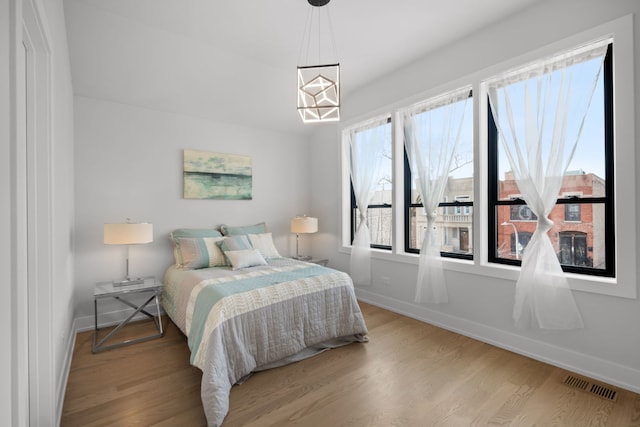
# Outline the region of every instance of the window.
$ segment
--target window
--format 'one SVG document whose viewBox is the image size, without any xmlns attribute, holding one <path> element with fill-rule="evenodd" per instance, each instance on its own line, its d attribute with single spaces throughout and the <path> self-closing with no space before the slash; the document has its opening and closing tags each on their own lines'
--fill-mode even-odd
<svg viewBox="0 0 640 427">
<path fill-rule="evenodd" d="M 459 204 L 455 206 L 455 214 L 458 215 L 470 215 L 471 209 L 470 205 L 460 203 Z M 471 197 L 467 195 L 462 195 L 464 196 L 455 196 L 455 201 L 458 202 L 469 202 L 471 201 Z M 445 201 L 446 203 L 446 198 Z"/>
<path fill-rule="evenodd" d="M 436 238 L 440 243 L 441 256 L 472 259 L 473 255 L 473 196 L 474 185 L 473 168 L 473 107 L 471 90 L 459 91 L 429 100 L 409 110 L 413 117 L 428 122 L 430 126 L 436 129 L 435 133 L 439 132 L 441 127 L 455 126 L 455 132 L 459 132 L 459 139 L 452 157 L 442 199 L 438 204 L 435 225 L 437 234 Z M 412 171 L 405 147 L 404 177 L 405 195 L 405 251 L 409 253 L 419 253 L 422 246 L 427 218 L 419 190 L 418 174 Z M 455 123 L 448 123 L 449 118 L 445 116 L 445 106 L 455 108 L 460 116 L 456 118 Z"/>
<path fill-rule="evenodd" d="M 510 208 L 510 221 L 531 221 L 535 222 L 538 218 L 531 210 L 527 205 L 511 205 Z"/>
<path fill-rule="evenodd" d="M 564 222 L 581 222 L 581 204 L 564 204 Z M 563 198 L 573 198 L 578 199 L 583 196 L 583 192 L 567 192 L 563 193 Z M 581 170 L 576 172 L 581 173 Z M 571 172 L 567 174 L 573 174 Z"/>
<path fill-rule="evenodd" d="M 613 143 L 613 94 L 612 45 L 609 44 L 604 62 L 574 155 L 563 177 L 561 189 L 549 217 L 554 224 L 548 234 L 564 270 L 570 272 L 614 277 L 614 206 L 613 202 L 614 184 Z M 503 146 L 499 142 L 498 129 L 489 106 L 488 119 L 489 166 L 489 262 L 520 265 L 520 256 L 536 226 L 537 218 L 522 198 L 512 196 L 518 189 Z M 590 67 L 599 67 L 600 59 L 577 59 L 565 68 L 571 68 L 577 77 L 573 82 L 575 91 L 590 92 L 593 83 L 580 77 L 583 69 L 585 74 Z M 528 84 L 535 79 L 524 77 L 515 77 L 504 85 Z M 516 245 L 516 233 L 520 236 Z M 554 120 L 545 116 L 544 120 Z"/>
<path fill-rule="evenodd" d="M 576 231 L 563 231 L 559 233 L 559 248 L 558 257 L 561 264 L 566 265 L 589 267 L 593 267 L 593 260 L 589 255 L 590 251 L 588 250 L 587 241 L 588 238 L 587 233 Z"/>
<path fill-rule="evenodd" d="M 363 185 L 370 186 L 370 199 L 367 209 L 367 224 L 372 248 L 391 250 L 392 246 L 392 220 L 393 216 L 392 205 L 393 184 L 392 167 L 393 158 L 392 153 L 392 123 L 390 115 L 383 118 L 374 120 L 355 127 L 350 130 L 351 137 L 361 148 L 357 150 L 352 150 L 351 154 L 356 162 L 368 164 L 368 170 L 361 169 L 362 173 Z M 351 241 L 352 243 L 360 223 L 361 216 L 352 178 L 351 183 Z M 371 149 L 374 145 L 381 148 L 377 150 Z M 352 168 L 356 167 L 353 162 Z"/>
<path fill-rule="evenodd" d="M 581 205 L 579 204 L 566 204 L 565 207 L 565 222 L 580 222 L 581 220 Z"/>
<path fill-rule="evenodd" d="M 558 194 L 550 197 L 555 204 L 549 213 L 554 225 L 548 235 L 555 253 L 567 274 L 571 288 L 588 292 L 632 298 L 637 296 L 637 270 L 631 267 L 637 260 L 637 182 L 626 172 L 635 169 L 636 113 L 634 92 L 627 89 L 634 84 L 633 18 L 626 16 L 531 52 L 524 52 L 522 64 L 542 58 L 551 59 L 560 49 L 569 52 L 577 46 L 589 46 L 592 41 L 611 37 L 609 47 L 573 161 L 566 169 Z M 437 207 L 438 235 L 444 269 L 471 274 L 489 274 L 509 280 L 518 278 L 518 269 L 501 268 L 505 265 L 518 266 L 529 245 L 538 221 L 533 208 L 527 205 L 504 156 L 490 109 L 485 84 L 494 76 L 505 75 L 514 63 L 508 60 L 509 65 L 497 64 L 490 69 L 470 70 L 462 83 L 479 88 L 469 100 L 467 119 L 460 145 L 467 144 L 467 150 L 459 149 L 454 161 L 466 165 L 449 174 L 444 193 Z M 373 198 L 369 215 L 382 219 L 369 218 L 375 230 L 382 230 L 370 240 L 375 248 L 385 248 L 373 252 L 373 258 L 394 262 L 417 263 L 426 223 L 423 204 L 409 166 L 403 137 L 404 117 L 408 112 L 425 113 L 438 108 L 426 108 L 416 111 L 413 95 L 405 105 L 393 109 L 386 115 L 376 114 L 376 120 L 393 120 L 389 153 L 385 155 L 393 174 L 378 191 L 393 195 L 393 199 Z M 341 252 L 350 253 L 355 228 L 359 221 L 349 174 L 349 150 L 343 150 L 341 190 Z M 371 124 L 361 120 L 342 127 L 343 148 L 348 147 L 348 131 L 362 131 Z M 483 197 L 482 215 L 478 215 L 476 199 Z M 424 97 L 423 107 L 443 90 Z M 457 82 L 443 82 L 451 89 L 463 86 Z M 616 237 L 617 229 L 623 226 L 623 234 Z M 479 159 L 473 159 L 472 144 Z M 613 151 L 613 134 L 618 142 Z M 463 263 L 451 256 L 467 260 Z"/>
</svg>

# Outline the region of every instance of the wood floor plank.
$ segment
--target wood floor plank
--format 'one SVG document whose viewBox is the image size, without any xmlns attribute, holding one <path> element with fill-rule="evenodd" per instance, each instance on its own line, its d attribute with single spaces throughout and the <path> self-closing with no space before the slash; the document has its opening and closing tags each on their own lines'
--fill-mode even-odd
<svg viewBox="0 0 640 427">
<path fill-rule="evenodd" d="M 351 344 L 287 366 L 253 374 L 245 383 L 233 387 L 230 396 L 230 410 L 223 427 L 340 426 L 348 427 L 371 426 L 571 426 L 640 427 L 640 395 L 618 389 L 618 401 L 611 402 L 561 383 L 569 372 L 370 305 L 361 304 L 369 330 L 370 342 L 363 344 Z M 185 338 L 173 323 L 164 318 L 166 333 L 162 338 L 95 354 L 91 354 L 92 332 L 84 332 L 77 335 L 63 411 L 62 426 L 205 426 L 206 422 L 200 398 L 201 371 L 189 365 L 189 350 Z M 124 337 L 144 334 L 154 325 L 140 321 L 123 329 Z"/>
</svg>

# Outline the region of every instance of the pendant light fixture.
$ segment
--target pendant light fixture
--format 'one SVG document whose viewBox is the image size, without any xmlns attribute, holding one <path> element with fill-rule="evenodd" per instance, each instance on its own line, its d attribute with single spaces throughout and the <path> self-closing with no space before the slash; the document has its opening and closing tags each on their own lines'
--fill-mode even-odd
<svg viewBox="0 0 640 427">
<path fill-rule="evenodd" d="M 307 0 L 311 7 L 307 21 L 300 51 L 300 63 L 304 52 L 304 62 L 309 64 L 309 53 L 312 46 L 312 32 L 314 25 L 314 17 L 317 25 L 317 46 L 318 52 L 316 65 L 298 65 L 297 70 L 298 95 L 297 108 L 304 123 L 338 121 L 340 117 L 340 73 L 339 64 L 336 59 L 334 62 L 322 65 L 321 50 L 322 43 L 327 41 L 321 36 L 321 8 L 328 4 L 330 0 Z M 324 8 L 328 29 L 328 36 L 332 44 L 334 57 L 336 52 L 328 8 Z"/>
</svg>

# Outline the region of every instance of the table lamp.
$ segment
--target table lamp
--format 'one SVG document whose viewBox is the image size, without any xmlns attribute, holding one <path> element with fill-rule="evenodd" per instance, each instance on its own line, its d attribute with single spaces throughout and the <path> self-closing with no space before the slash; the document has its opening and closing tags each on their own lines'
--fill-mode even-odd
<svg viewBox="0 0 640 427">
<path fill-rule="evenodd" d="M 318 219 L 313 217 L 309 217 L 305 215 L 298 215 L 292 219 L 290 225 L 292 233 L 296 233 L 296 254 L 294 258 L 300 260 L 310 260 L 312 256 L 303 256 L 299 255 L 299 234 L 304 233 L 314 233 L 318 231 Z"/>
<path fill-rule="evenodd" d="M 129 265 L 130 245 L 137 244 L 143 244 L 153 242 L 153 226 L 149 223 L 133 223 L 129 221 L 125 223 L 108 223 L 104 224 L 104 244 L 115 245 L 127 245 L 126 270 L 126 276 L 124 280 L 114 281 L 114 286 L 120 286 L 138 284 L 145 282 L 143 278 L 131 278 L 129 274 Z"/>
</svg>

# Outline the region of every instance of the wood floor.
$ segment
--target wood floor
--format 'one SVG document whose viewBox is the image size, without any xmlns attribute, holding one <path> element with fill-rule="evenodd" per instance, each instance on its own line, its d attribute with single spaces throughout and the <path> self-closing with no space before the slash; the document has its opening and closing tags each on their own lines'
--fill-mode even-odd
<svg viewBox="0 0 640 427">
<path fill-rule="evenodd" d="M 568 372 L 450 332 L 365 304 L 361 304 L 369 330 L 370 343 L 352 344 L 288 366 L 254 374 L 245 384 L 233 386 L 230 398 L 230 408 L 224 426 L 470 426 L 496 425 L 523 426 L 640 426 L 640 395 L 616 388 L 617 401 L 611 401 L 563 383 Z M 185 338 L 171 322 L 165 319 L 167 332 L 163 338 L 95 354 L 91 353 L 91 332 L 78 333 L 64 405 L 62 426 L 206 426 L 199 393 L 201 376 L 199 369 L 189 366 L 189 353 Z M 152 326 L 148 321 L 124 328 L 133 334 Z"/>
</svg>

